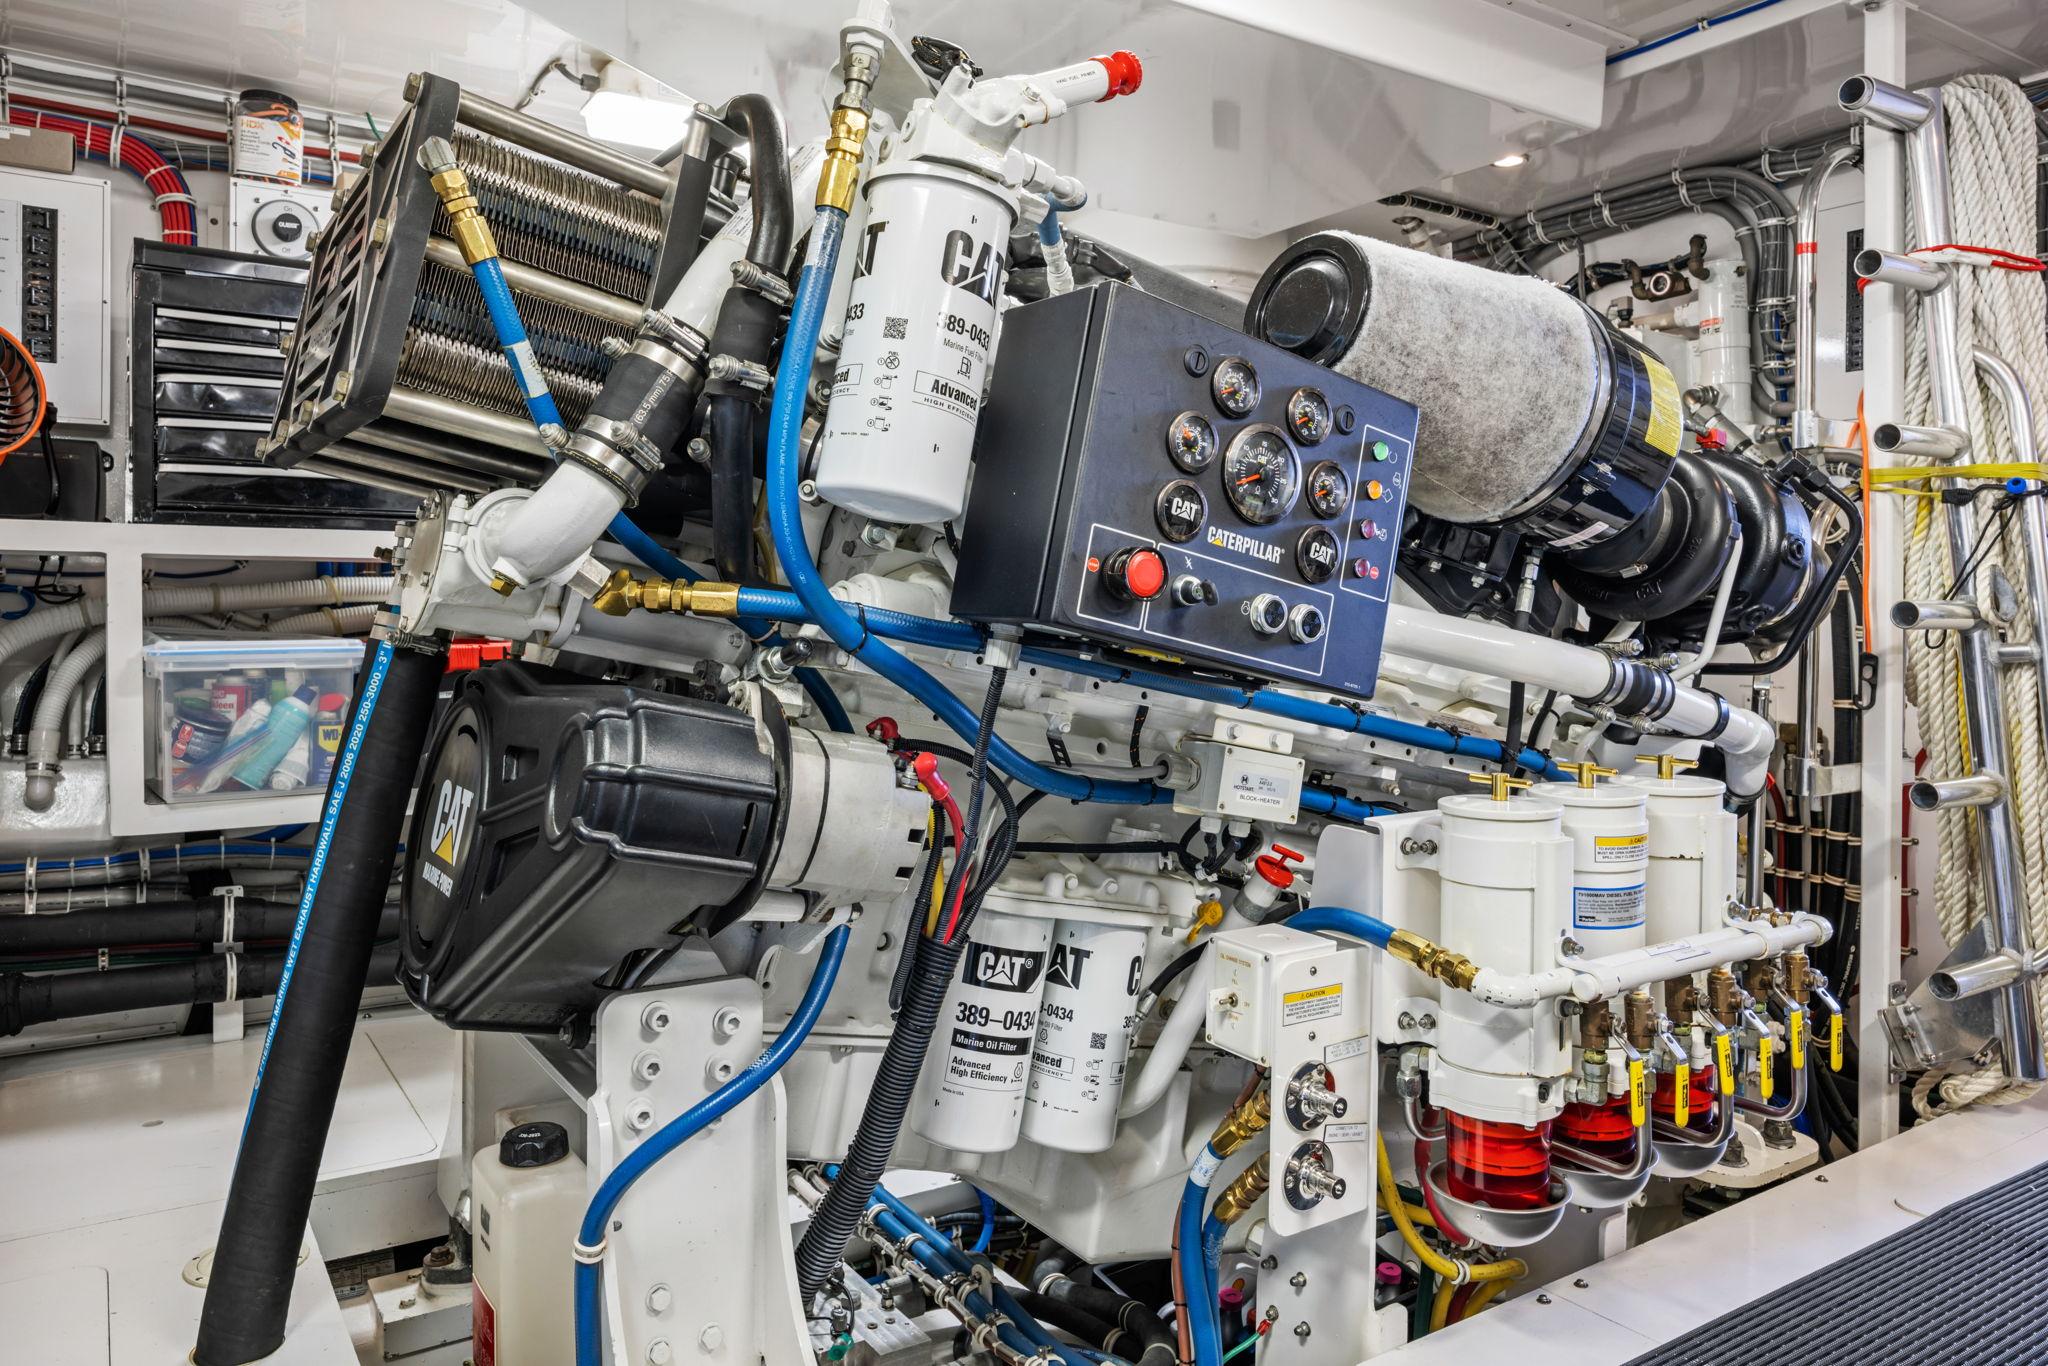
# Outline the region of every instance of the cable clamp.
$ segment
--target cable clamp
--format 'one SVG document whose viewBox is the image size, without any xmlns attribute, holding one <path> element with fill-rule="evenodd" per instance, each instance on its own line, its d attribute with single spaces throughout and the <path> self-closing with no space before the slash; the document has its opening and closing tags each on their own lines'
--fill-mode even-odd
<svg viewBox="0 0 2048 1366">
<path fill-rule="evenodd" d="M 109 166 L 120 167 L 122 146 L 128 119 L 126 108 L 126 91 L 125 76 L 117 75 L 115 79 L 115 117 L 110 127 L 110 138 L 108 158 Z"/>
<path fill-rule="evenodd" d="M 1699 204 L 1690 197 L 1689 188 L 1681 168 L 1673 168 L 1670 178 L 1677 191 L 1681 203 L 1689 210 L 1696 212 L 1700 210 Z"/>
<path fill-rule="evenodd" d="M 34 915 L 37 911 L 38 892 L 37 887 L 37 878 L 38 858 L 33 852 L 26 856 L 24 868 L 24 913 Z"/>
<path fill-rule="evenodd" d="M 12 73 L 12 56 L 6 53 L 0 53 L 0 128 L 11 123 L 11 112 L 9 98 Z"/>
<path fill-rule="evenodd" d="M 1601 192 L 1597 190 L 1592 195 L 1594 206 L 1598 208 L 1607 227 L 1611 229 L 1616 227 L 1609 208 Z"/>
<path fill-rule="evenodd" d="M 572 1255 L 578 1263 L 586 1265 L 601 1265 L 607 1248 L 607 1240 L 601 1237 L 595 1245 L 587 1245 L 578 1240 L 572 1246 Z"/>
<path fill-rule="evenodd" d="M 168 192 L 153 197 L 152 204 L 154 208 L 160 211 L 166 203 L 182 203 L 196 207 L 198 203 L 197 199 L 189 194 L 174 192 Z"/>
<path fill-rule="evenodd" d="M 1525 220 L 1535 237 L 1545 246 L 1555 245 L 1552 240 L 1543 229 L 1535 211 L 1530 209 L 1525 215 Z"/>
<path fill-rule="evenodd" d="M 239 955 L 229 951 L 226 955 L 226 968 L 224 988 L 224 995 L 220 1004 L 232 1004 L 238 1000 L 239 974 Z"/>
<path fill-rule="evenodd" d="M 1774 184 L 1785 184 L 1790 177 L 1779 173 L 1773 168 L 1772 157 L 1773 149 L 1766 147 L 1759 154 L 1758 162 L 1760 174 L 1767 180 Z"/>
</svg>

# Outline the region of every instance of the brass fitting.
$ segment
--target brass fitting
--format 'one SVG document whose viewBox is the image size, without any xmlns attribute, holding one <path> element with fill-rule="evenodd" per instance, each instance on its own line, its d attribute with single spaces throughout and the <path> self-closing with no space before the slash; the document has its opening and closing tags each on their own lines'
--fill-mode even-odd
<svg viewBox="0 0 2048 1366">
<path fill-rule="evenodd" d="M 1212 1211 L 1215 1217 L 1226 1226 L 1236 1222 L 1265 1194 L 1270 1185 L 1270 1154 L 1262 1153 L 1241 1173 L 1226 1186 L 1217 1198 Z"/>
<path fill-rule="evenodd" d="M 1761 1002 L 1768 1000 L 1777 975 L 1774 964 L 1769 959 L 1755 959 L 1744 965 L 1742 976 L 1743 987 L 1754 1000 Z"/>
<path fill-rule="evenodd" d="M 1578 786 L 1583 789 L 1594 789 L 1600 777 L 1616 776 L 1617 770 L 1602 767 L 1591 761 L 1581 762 L 1554 761 L 1556 767 L 1575 774 Z"/>
<path fill-rule="evenodd" d="M 592 606 L 605 615 L 624 616 L 636 609 L 658 612 L 686 613 L 708 616 L 732 617 L 738 615 L 738 585 L 710 580 L 693 582 L 652 577 L 637 580 L 627 569 L 615 570 L 592 600 Z"/>
<path fill-rule="evenodd" d="M 1210 1145 L 1220 1157 L 1226 1158 L 1269 1126 L 1271 1118 L 1271 1106 L 1269 1090 L 1263 1085 L 1254 1095 L 1230 1114 L 1217 1129 L 1210 1140 Z"/>
<path fill-rule="evenodd" d="M 420 147 L 419 158 L 423 167 L 429 171 L 432 186 L 439 197 L 450 222 L 450 229 L 467 263 L 473 267 L 482 261 L 498 257 L 499 251 L 494 236 L 473 192 L 466 174 L 455 162 L 452 147 L 445 139 L 430 138 Z"/>
<path fill-rule="evenodd" d="M 1469 989 L 1479 968 L 1468 958 L 1407 930 L 1393 931 L 1387 951 L 1395 957 L 1412 965 L 1427 975 L 1447 983 L 1460 990 Z"/>
<path fill-rule="evenodd" d="M 1584 1005 L 1580 1012 L 1580 1045 L 1587 1050 L 1604 1051 L 1607 1040 L 1613 1028 L 1613 1012 L 1611 1004 L 1603 999 Z"/>
<path fill-rule="evenodd" d="M 1783 979 L 1788 994 L 1802 1008 L 1808 1005 L 1812 983 L 1812 976 L 1809 960 L 1803 949 L 1794 949 L 1783 959 Z"/>
<path fill-rule="evenodd" d="M 492 590 L 500 596 L 509 596 L 520 586 L 512 579 L 501 572 L 493 575 L 489 585 Z"/>
<path fill-rule="evenodd" d="M 1718 1023 L 1727 1028 L 1734 1028 L 1739 1021 L 1741 1006 L 1736 978 L 1726 966 L 1711 969 L 1707 977 L 1707 1007 Z"/>
<path fill-rule="evenodd" d="M 1675 1021 L 1688 1021 L 1701 1004 L 1701 993 L 1693 981 L 1688 977 L 1668 980 L 1665 984 L 1665 1014 Z"/>
<path fill-rule="evenodd" d="M 848 213 L 852 206 L 869 123 L 869 115 L 861 109 L 841 106 L 832 111 L 816 200 L 816 207 L 830 207 Z"/>
<path fill-rule="evenodd" d="M 1629 993 L 1624 1001 L 1624 1037 L 1638 1053 L 1648 1053 L 1653 1047 L 1657 1033 L 1654 1004 L 1648 989 L 1638 989 Z"/>
<path fill-rule="evenodd" d="M 1532 780 L 1516 778 L 1504 772 L 1467 774 L 1469 781 L 1489 785 L 1494 802 L 1508 802 L 1514 791 L 1532 786 Z"/>
</svg>

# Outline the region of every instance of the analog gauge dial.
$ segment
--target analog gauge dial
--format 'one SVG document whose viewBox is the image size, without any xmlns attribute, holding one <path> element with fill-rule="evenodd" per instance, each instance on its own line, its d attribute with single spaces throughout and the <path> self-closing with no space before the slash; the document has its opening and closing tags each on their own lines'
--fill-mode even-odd
<svg viewBox="0 0 2048 1366">
<path fill-rule="evenodd" d="M 1251 363 L 1241 358 L 1229 357 L 1218 361 L 1212 375 L 1212 393 L 1219 409 L 1231 417 L 1245 417 L 1256 407 L 1261 396 L 1260 381 Z"/>
<path fill-rule="evenodd" d="M 1270 524 L 1291 511 L 1300 493 L 1301 475 L 1300 459 L 1280 429 L 1269 424 L 1258 424 L 1242 430 L 1232 442 L 1222 461 L 1222 475 L 1229 503 L 1246 522 L 1256 525 Z"/>
<path fill-rule="evenodd" d="M 1343 515 L 1350 502 L 1350 480 L 1342 468 L 1334 461 L 1320 461 L 1309 470 L 1306 483 L 1307 497 L 1311 508 L 1320 519 L 1331 520 Z"/>
<path fill-rule="evenodd" d="M 1199 474 L 1208 468 L 1218 452 L 1219 442 L 1214 426 L 1205 416 L 1188 410 L 1176 417 L 1167 430 L 1167 449 L 1174 463 L 1186 473 Z"/>
<path fill-rule="evenodd" d="M 1288 426 L 1296 440 L 1302 445 L 1315 445 L 1322 441 L 1332 429 L 1332 410 L 1327 397 L 1319 390 L 1312 387 L 1304 387 L 1294 391 L 1288 400 L 1287 409 Z"/>
</svg>

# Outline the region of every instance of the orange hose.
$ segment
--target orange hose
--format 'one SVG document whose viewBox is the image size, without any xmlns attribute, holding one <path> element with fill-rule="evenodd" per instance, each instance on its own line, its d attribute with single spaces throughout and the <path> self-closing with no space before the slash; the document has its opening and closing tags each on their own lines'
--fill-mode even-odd
<svg viewBox="0 0 2048 1366">
<path fill-rule="evenodd" d="M 1862 509 L 1862 548 L 1863 570 L 1861 577 L 1862 617 L 1866 650 L 1873 620 L 1871 613 L 1871 580 L 1872 570 L 1871 547 L 1871 454 L 1869 433 L 1864 414 L 1864 393 L 1859 391 L 1856 422 L 1851 430 L 1861 449 L 1860 482 Z"/>
</svg>

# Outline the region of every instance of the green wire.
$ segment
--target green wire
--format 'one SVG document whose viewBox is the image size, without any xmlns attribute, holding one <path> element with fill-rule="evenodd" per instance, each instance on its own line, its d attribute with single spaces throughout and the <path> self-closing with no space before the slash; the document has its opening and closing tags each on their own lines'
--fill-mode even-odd
<svg viewBox="0 0 2048 1366">
<path fill-rule="evenodd" d="M 1222 1357 L 1219 1366 L 1230 1361 L 1241 1354 L 1256 1346 L 1260 1339 L 1260 1335 L 1254 1332 L 1233 1348 Z"/>
<path fill-rule="evenodd" d="M 381 134 L 372 115 L 366 110 L 364 115 L 374 139 L 381 141 Z"/>
</svg>

